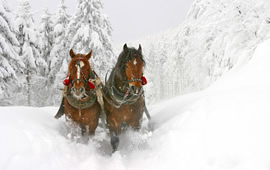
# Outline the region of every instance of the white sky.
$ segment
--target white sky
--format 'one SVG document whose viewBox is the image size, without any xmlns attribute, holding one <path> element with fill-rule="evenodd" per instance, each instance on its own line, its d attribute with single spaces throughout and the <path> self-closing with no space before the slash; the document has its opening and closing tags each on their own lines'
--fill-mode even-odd
<svg viewBox="0 0 270 170">
<path fill-rule="evenodd" d="M 129 41 L 135 40 L 142 37 L 160 32 L 176 27 L 183 22 L 185 18 L 190 7 L 194 0 L 138 0 L 134 1 L 130 0 L 102 0 L 104 7 L 103 13 L 105 13 L 109 18 L 111 22 L 113 30 L 112 34 L 112 38 L 114 43 L 123 43 Z M 38 16 L 42 15 L 42 9 L 47 6 L 50 12 L 55 12 L 58 6 L 60 0 L 30 0 L 31 7 L 33 12 L 37 12 L 35 19 L 38 20 Z M 65 0 L 65 3 L 68 8 L 67 11 L 69 14 L 73 14 L 77 5 L 77 0 Z M 16 11 L 18 0 L 6 0 L 12 9 Z"/>
</svg>

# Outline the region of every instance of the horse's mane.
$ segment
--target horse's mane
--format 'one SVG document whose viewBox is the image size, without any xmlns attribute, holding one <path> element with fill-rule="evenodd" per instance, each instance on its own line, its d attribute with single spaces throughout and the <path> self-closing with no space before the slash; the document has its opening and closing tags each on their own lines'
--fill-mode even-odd
<svg viewBox="0 0 270 170">
<path fill-rule="evenodd" d="M 125 68 L 125 64 L 130 60 L 131 60 L 134 55 L 138 56 L 143 62 L 145 66 L 145 61 L 143 56 L 141 52 L 138 50 L 134 48 L 126 48 L 128 49 L 124 49 L 120 54 L 118 58 L 118 60 L 116 64 L 115 68 L 117 68 L 121 70 L 121 72 L 123 72 Z"/>
</svg>

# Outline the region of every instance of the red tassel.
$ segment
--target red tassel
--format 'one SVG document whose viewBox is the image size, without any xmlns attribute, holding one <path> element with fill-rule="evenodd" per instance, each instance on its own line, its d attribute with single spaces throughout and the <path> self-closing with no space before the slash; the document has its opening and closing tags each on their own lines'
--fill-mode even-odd
<svg viewBox="0 0 270 170">
<path fill-rule="evenodd" d="M 63 83 L 65 86 L 69 86 L 70 83 L 69 76 L 68 74 L 67 76 L 63 82 Z"/>
<path fill-rule="evenodd" d="M 143 75 L 141 78 L 142 81 L 142 85 L 146 85 L 147 83 L 147 81 L 145 77 Z"/>
<path fill-rule="evenodd" d="M 89 88 L 93 90 L 94 88 L 95 90 L 95 86 L 92 82 L 88 81 L 88 84 Z"/>
</svg>

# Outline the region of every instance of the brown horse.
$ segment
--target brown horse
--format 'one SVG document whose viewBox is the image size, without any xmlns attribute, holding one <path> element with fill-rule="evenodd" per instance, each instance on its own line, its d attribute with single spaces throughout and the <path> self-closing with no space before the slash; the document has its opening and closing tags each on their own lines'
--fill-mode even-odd
<svg viewBox="0 0 270 170">
<path fill-rule="evenodd" d="M 143 70 L 145 63 L 143 58 L 141 45 L 138 49 L 132 48 L 128 48 L 126 44 L 125 44 L 122 52 L 119 56 L 116 65 L 113 69 L 107 82 L 103 90 L 104 94 L 105 111 L 107 115 L 107 122 L 111 137 L 111 143 L 113 150 L 113 152 L 116 151 L 119 144 L 119 135 L 123 129 L 124 129 L 128 126 L 138 131 L 141 127 L 143 113 L 145 110 L 144 93 L 142 85 L 146 84 L 146 80 L 143 76 Z"/>
<path fill-rule="evenodd" d="M 71 48 L 70 53 L 71 60 L 68 67 L 68 75 L 64 82 L 67 87 L 64 93 L 64 112 L 67 118 L 76 123 L 80 126 L 82 131 L 82 135 L 86 135 L 87 129 L 89 135 L 94 135 L 97 127 L 99 118 L 101 111 L 101 107 L 97 100 L 96 91 L 97 87 L 92 83 L 96 78 L 96 77 L 92 69 L 88 60 L 91 59 L 92 51 L 86 55 L 84 54 L 75 54 Z"/>
</svg>

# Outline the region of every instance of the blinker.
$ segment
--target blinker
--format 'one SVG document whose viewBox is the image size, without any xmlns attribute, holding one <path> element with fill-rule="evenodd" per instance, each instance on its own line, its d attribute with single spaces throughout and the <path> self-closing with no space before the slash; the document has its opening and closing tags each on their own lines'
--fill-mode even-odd
<svg viewBox="0 0 270 170">
<path fill-rule="evenodd" d="M 145 77 L 143 75 L 141 78 L 142 81 L 142 85 L 146 85 L 147 83 L 147 81 Z"/>
<path fill-rule="evenodd" d="M 70 82 L 69 77 L 69 75 L 67 75 L 64 81 L 63 80 L 63 84 L 66 86 L 69 86 Z"/>
<path fill-rule="evenodd" d="M 88 81 L 88 85 L 91 90 L 95 89 L 95 86 L 92 82 Z"/>
</svg>

